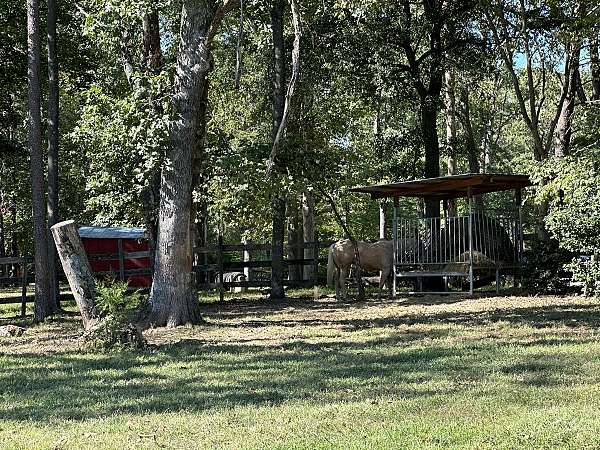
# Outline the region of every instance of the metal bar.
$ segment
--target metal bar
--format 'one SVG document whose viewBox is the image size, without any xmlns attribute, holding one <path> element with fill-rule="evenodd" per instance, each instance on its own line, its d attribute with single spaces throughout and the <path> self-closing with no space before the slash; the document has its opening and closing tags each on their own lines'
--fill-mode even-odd
<svg viewBox="0 0 600 450">
<path fill-rule="evenodd" d="M 471 296 L 474 290 L 473 267 L 473 251 L 472 220 L 473 222 L 472 213 L 472 200 L 471 187 L 468 187 L 468 191 L 469 215 L 469 260 L 470 258 L 469 265 L 469 283 L 470 285 L 469 290 Z"/>
<path fill-rule="evenodd" d="M 393 249 L 392 286 L 392 298 L 395 299 L 396 297 L 396 271 L 397 255 L 398 235 L 397 237 L 398 229 L 397 216 L 398 198 L 396 197 L 394 198 L 393 217 Z"/>
</svg>

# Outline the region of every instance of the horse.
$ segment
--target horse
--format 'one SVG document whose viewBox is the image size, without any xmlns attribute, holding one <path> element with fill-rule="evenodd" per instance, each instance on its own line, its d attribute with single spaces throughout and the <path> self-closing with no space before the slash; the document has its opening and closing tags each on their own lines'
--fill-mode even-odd
<svg viewBox="0 0 600 450">
<path fill-rule="evenodd" d="M 381 297 L 382 287 L 387 283 L 391 296 L 391 291 L 392 287 L 389 279 L 393 266 L 393 241 L 387 240 L 380 240 L 374 243 L 359 241 L 356 243 L 358 247 L 358 256 L 361 268 L 368 272 L 371 271 L 380 271 L 379 292 L 379 297 Z M 340 287 L 342 292 L 342 298 L 346 299 L 346 280 L 348 276 L 351 265 L 356 262 L 356 258 L 355 245 L 348 239 L 344 239 L 336 242 L 329 247 L 327 274 L 328 285 L 332 286 L 335 280 L 336 296 L 337 300 L 339 297 Z"/>
</svg>

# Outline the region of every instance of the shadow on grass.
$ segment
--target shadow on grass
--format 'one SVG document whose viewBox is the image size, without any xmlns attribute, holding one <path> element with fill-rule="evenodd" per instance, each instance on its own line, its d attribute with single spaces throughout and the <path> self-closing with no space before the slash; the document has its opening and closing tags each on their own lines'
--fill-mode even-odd
<svg viewBox="0 0 600 450">
<path fill-rule="evenodd" d="M 472 395 L 477 386 L 489 386 L 488 379 L 503 379 L 496 389 L 499 396 L 504 395 L 502 383 L 516 383 L 527 388 L 569 386 L 572 378 L 580 375 L 581 367 L 594 356 L 552 352 L 562 344 L 575 342 L 569 338 L 544 337 L 519 344 L 488 340 L 461 342 L 447 340 L 451 327 L 425 331 L 402 330 L 360 342 L 339 340 L 317 343 L 297 338 L 281 343 L 264 344 L 258 340 L 221 343 L 199 339 L 188 339 L 140 353 L 103 354 L 70 352 L 45 355 L 36 353 L 0 354 L 0 416 L 5 420 L 31 420 L 43 422 L 67 419 L 85 419 L 123 413 L 137 414 L 220 409 L 251 405 L 271 405 L 302 401 L 320 404 L 350 401 L 384 401 L 389 398 L 419 399 L 435 396 Z M 313 326 L 336 325 L 351 331 L 370 328 L 420 324 L 460 324 L 482 327 L 497 320 L 537 327 L 552 327 L 557 325 L 597 327 L 600 322 L 600 308 L 594 305 L 553 305 L 542 307 L 527 307 L 471 312 L 434 312 L 372 319 L 318 319 L 318 312 L 363 305 L 321 301 L 307 301 L 273 305 L 275 311 L 285 308 L 308 308 L 315 312 L 315 319 L 257 319 L 258 315 L 245 314 L 241 324 L 215 323 L 216 327 Z M 236 311 L 212 311 L 210 317 L 229 320 Z M 541 347 L 533 353 L 529 350 L 534 344 Z"/>
<path fill-rule="evenodd" d="M 102 354 L 83 353 L 0 355 L 0 387 L 3 409 L 0 414 L 6 420 L 24 420 L 47 421 L 67 419 L 81 420 L 124 413 L 137 414 L 222 409 L 247 405 L 276 405 L 291 401 L 305 401 L 318 404 L 367 400 L 371 402 L 385 401 L 390 398 L 420 398 L 464 394 L 469 387 L 501 374 L 521 377 L 518 382 L 535 386 L 553 386 L 559 384 L 565 373 L 576 374 L 581 361 L 568 357 L 546 359 L 530 363 L 527 358 L 507 361 L 501 347 L 484 342 L 460 346 L 411 346 L 411 342 L 422 337 L 417 334 L 399 333 L 365 342 L 340 342 L 317 344 L 296 340 L 275 346 L 239 344 L 209 344 L 201 340 L 189 339 L 167 347 L 140 353 Z"/>
<path fill-rule="evenodd" d="M 329 345 L 320 345 L 297 341 L 274 347 L 235 344 L 223 345 L 209 345 L 199 340 L 187 340 L 158 351 L 109 355 L 87 354 L 59 354 L 46 357 L 36 354 L 0 355 L 0 390 L 3 394 L 3 403 L 9 407 L 0 413 L 3 419 L 24 420 L 82 419 L 119 413 L 144 413 L 231 407 L 235 405 L 273 405 L 292 400 L 305 400 L 322 402 L 345 401 L 389 395 L 409 397 L 450 393 L 449 386 L 423 388 L 422 382 L 431 378 L 423 369 L 434 362 L 455 356 L 455 350 L 444 348 L 391 351 L 389 346 L 403 343 L 401 337 L 360 344 L 341 343 Z M 379 346 L 385 346 L 388 350 L 380 354 L 375 350 Z M 452 369 L 464 371 L 462 363 Z"/>
<path fill-rule="evenodd" d="M 480 326 L 496 322 L 505 322 L 519 324 L 526 324 L 535 328 L 543 328 L 561 325 L 572 327 L 600 327 L 600 304 L 558 304 L 542 306 L 529 306 L 489 309 L 482 311 L 421 311 L 414 313 L 367 319 L 355 318 L 347 319 L 343 318 L 337 319 L 330 314 L 328 318 L 322 319 L 318 316 L 350 309 L 358 310 L 376 305 L 385 308 L 386 304 L 399 305 L 398 301 L 386 300 L 370 300 L 363 302 L 341 303 L 329 298 L 325 301 L 287 301 L 248 306 L 241 304 L 237 307 L 211 308 L 206 310 L 208 317 L 221 322 L 217 326 L 228 327 L 257 327 L 280 326 L 286 327 L 303 326 L 335 326 L 353 330 L 377 327 L 392 327 L 406 325 L 458 324 L 469 326 Z M 431 305 L 460 302 L 466 300 L 446 297 L 430 297 L 426 298 L 403 300 L 401 304 L 406 306 L 419 305 Z M 310 311 L 314 318 L 278 319 L 276 313 L 291 312 L 295 310 Z M 274 317 L 256 319 L 271 313 Z M 239 318 L 239 322 L 226 322 Z"/>
</svg>

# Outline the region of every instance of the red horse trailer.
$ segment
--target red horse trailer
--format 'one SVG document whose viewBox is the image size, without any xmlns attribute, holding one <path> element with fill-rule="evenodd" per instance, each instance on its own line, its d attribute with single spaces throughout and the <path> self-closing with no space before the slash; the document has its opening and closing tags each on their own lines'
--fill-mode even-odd
<svg viewBox="0 0 600 450">
<path fill-rule="evenodd" d="M 151 269 L 151 263 L 149 255 L 149 245 L 144 228 L 106 227 L 95 227 L 85 226 L 79 228 L 79 233 L 93 272 L 99 278 L 109 278 L 127 281 L 130 286 L 142 288 L 150 287 L 152 282 Z"/>
</svg>

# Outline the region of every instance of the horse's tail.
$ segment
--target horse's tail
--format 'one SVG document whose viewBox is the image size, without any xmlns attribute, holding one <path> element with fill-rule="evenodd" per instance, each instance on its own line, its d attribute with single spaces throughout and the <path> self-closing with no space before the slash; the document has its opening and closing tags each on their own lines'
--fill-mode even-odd
<svg viewBox="0 0 600 450">
<path fill-rule="evenodd" d="M 333 246 L 332 244 L 329 248 L 328 256 L 327 273 L 327 285 L 331 287 L 334 285 L 334 274 L 335 266 L 333 256 Z"/>
</svg>

